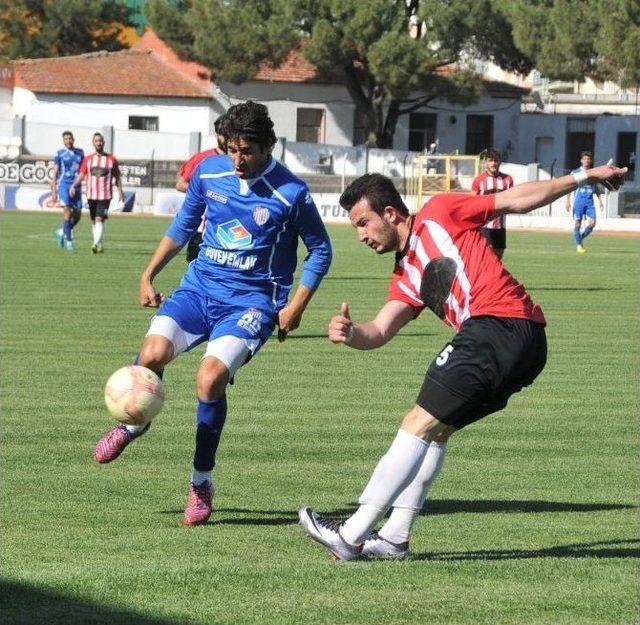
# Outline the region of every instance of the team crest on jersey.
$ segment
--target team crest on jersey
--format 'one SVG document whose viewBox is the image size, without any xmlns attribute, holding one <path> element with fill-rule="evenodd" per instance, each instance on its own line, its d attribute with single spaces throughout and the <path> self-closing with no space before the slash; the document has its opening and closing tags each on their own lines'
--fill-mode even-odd
<svg viewBox="0 0 640 625">
<path fill-rule="evenodd" d="M 253 210 L 253 216 L 254 220 L 258 226 L 262 226 L 268 221 L 270 214 L 268 209 L 264 207 L 260 206 L 256 206 Z"/>
<path fill-rule="evenodd" d="M 255 335 L 258 334 L 261 328 L 263 315 L 261 311 L 254 308 L 250 308 L 240 318 L 237 323 L 238 326 L 243 328 Z"/>
<path fill-rule="evenodd" d="M 223 246 L 227 249 L 236 249 L 248 247 L 252 244 L 252 235 L 242 224 L 238 219 L 235 219 L 218 225 L 217 230 L 217 236 Z"/>
</svg>

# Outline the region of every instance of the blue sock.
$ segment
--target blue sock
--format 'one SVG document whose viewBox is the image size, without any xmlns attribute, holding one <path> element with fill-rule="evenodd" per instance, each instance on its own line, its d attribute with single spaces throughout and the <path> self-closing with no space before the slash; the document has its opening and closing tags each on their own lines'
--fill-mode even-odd
<svg viewBox="0 0 640 625">
<path fill-rule="evenodd" d="M 226 395 L 218 399 L 210 401 L 204 401 L 198 400 L 196 416 L 197 425 L 196 436 L 196 442 L 193 465 L 194 469 L 198 471 L 211 471 L 215 465 L 215 458 L 227 414 L 227 406 Z"/>
<path fill-rule="evenodd" d="M 583 240 L 590 235 L 594 228 L 593 226 L 589 225 L 587 225 L 587 226 L 583 232 L 582 232 L 581 236 Z"/>
<path fill-rule="evenodd" d="M 574 240 L 576 244 L 576 245 L 580 245 L 582 241 L 582 237 L 580 231 L 580 226 L 575 226 L 574 229 Z"/>
<path fill-rule="evenodd" d="M 63 223 L 63 231 L 65 238 L 68 242 L 72 240 L 72 219 L 70 218 L 66 219 Z"/>
</svg>

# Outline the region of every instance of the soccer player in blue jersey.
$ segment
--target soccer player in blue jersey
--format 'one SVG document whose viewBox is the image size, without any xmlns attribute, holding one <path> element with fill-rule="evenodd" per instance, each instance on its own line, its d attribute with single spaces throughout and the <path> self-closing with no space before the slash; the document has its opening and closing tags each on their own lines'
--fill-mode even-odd
<svg viewBox="0 0 640 625">
<path fill-rule="evenodd" d="M 74 137 L 72 132 L 67 130 L 62 135 L 64 147 L 57 151 L 54 157 L 53 177 L 51 182 L 52 198 L 54 202 L 58 201 L 63 209 L 63 222 L 61 226 L 56 232 L 56 237 L 60 248 L 65 248 L 70 251 L 74 251 L 73 234 L 73 229 L 80 219 L 82 207 L 82 198 L 81 194 L 70 195 L 70 190 L 84 158 L 84 150 L 74 147 Z"/>
<path fill-rule="evenodd" d="M 152 322 L 136 361 L 161 375 L 165 366 L 180 354 L 206 341 L 206 349 L 197 372 L 196 440 L 192 474 L 184 517 L 186 526 L 207 523 L 212 507 L 212 470 L 227 412 L 226 387 L 241 366 L 257 353 L 277 326 L 280 341 L 299 326 L 303 313 L 329 267 L 332 253 L 328 235 L 306 185 L 270 155 L 276 139 L 266 106 L 247 101 L 229 109 L 223 133 L 227 139 L 227 155 L 210 156 L 202 161 L 191 178 L 184 203 L 160 242 L 140 281 L 140 303 L 147 307 L 160 307 Z M 190 263 L 179 287 L 167 298 L 153 287 L 153 280 L 197 230 L 204 213 L 206 224 L 198 257 Z M 115 460 L 130 441 L 145 433 L 149 426 L 126 426 L 119 423 L 96 444 L 94 457 L 99 464 Z M 289 300 L 297 258 L 298 239 L 302 240 L 308 251 L 297 288 Z"/>
<path fill-rule="evenodd" d="M 576 245 L 577 252 L 581 254 L 587 252 L 582 244 L 585 238 L 589 236 L 593 230 L 596 224 L 596 211 L 593 197 L 595 195 L 599 204 L 600 211 L 603 212 L 604 208 L 602 203 L 597 185 L 593 183 L 586 182 L 577 188 L 573 195 L 574 240 Z M 582 152 L 580 161 L 581 167 L 570 172 L 575 175 L 582 175 L 592 166 L 592 154 L 588 151 Z M 568 195 L 566 201 L 566 208 L 567 212 L 571 211 L 570 195 Z M 587 224 L 582 231 L 582 220 L 586 220 Z"/>
</svg>

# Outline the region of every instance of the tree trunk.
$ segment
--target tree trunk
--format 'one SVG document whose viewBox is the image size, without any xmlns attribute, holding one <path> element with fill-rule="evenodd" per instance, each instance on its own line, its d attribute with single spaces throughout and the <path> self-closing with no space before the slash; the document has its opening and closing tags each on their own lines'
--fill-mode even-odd
<svg viewBox="0 0 640 625">
<path fill-rule="evenodd" d="M 392 99 L 389 104 L 383 129 L 381 139 L 381 147 L 388 149 L 393 149 L 393 143 L 395 131 L 400 114 L 400 102 L 396 99 Z"/>
</svg>

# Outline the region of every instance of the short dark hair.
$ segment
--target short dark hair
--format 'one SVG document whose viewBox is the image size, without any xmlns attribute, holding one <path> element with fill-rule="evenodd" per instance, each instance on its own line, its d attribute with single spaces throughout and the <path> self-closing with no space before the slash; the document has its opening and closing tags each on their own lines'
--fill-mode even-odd
<svg viewBox="0 0 640 625">
<path fill-rule="evenodd" d="M 97 131 L 95 133 L 94 131 L 93 138 L 96 138 L 94 137 L 99 136 L 104 139 L 104 137 L 102 133 Z"/>
<path fill-rule="evenodd" d="M 409 212 L 393 182 L 387 177 L 378 173 L 370 173 L 362 176 L 353 181 L 344 191 L 339 200 L 340 204 L 348 213 L 355 204 L 363 198 L 367 199 L 372 210 L 378 214 L 382 215 L 386 206 L 391 206 L 397 210 L 401 215 L 408 216 Z"/>
<path fill-rule="evenodd" d="M 271 148 L 277 141 L 273 123 L 269 116 L 268 110 L 265 105 L 252 101 L 247 101 L 230 107 L 220 125 L 220 132 L 228 141 L 237 139 L 258 143 L 261 148 Z"/>
<path fill-rule="evenodd" d="M 482 152 L 480 156 L 485 160 L 489 159 L 502 161 L 502 157 L 500 151 L 493 147 L 491 147 L 486 149 Z"/>
<path fill-rule="evenodd" d="M 62 133 L 62 137 L 69 136 L 73 137 L 74 136 L 72 132 L 70 130 L 66 130 Z"/>
<path fill-rule="evenodd" d="M 593 159 L 593 156 L 591 152 L 587 150 L 583 151 L 582 151 L 580 155 L 580 159 L 581 159 L 586 156 L 592 159 Z"/>
</svg>

